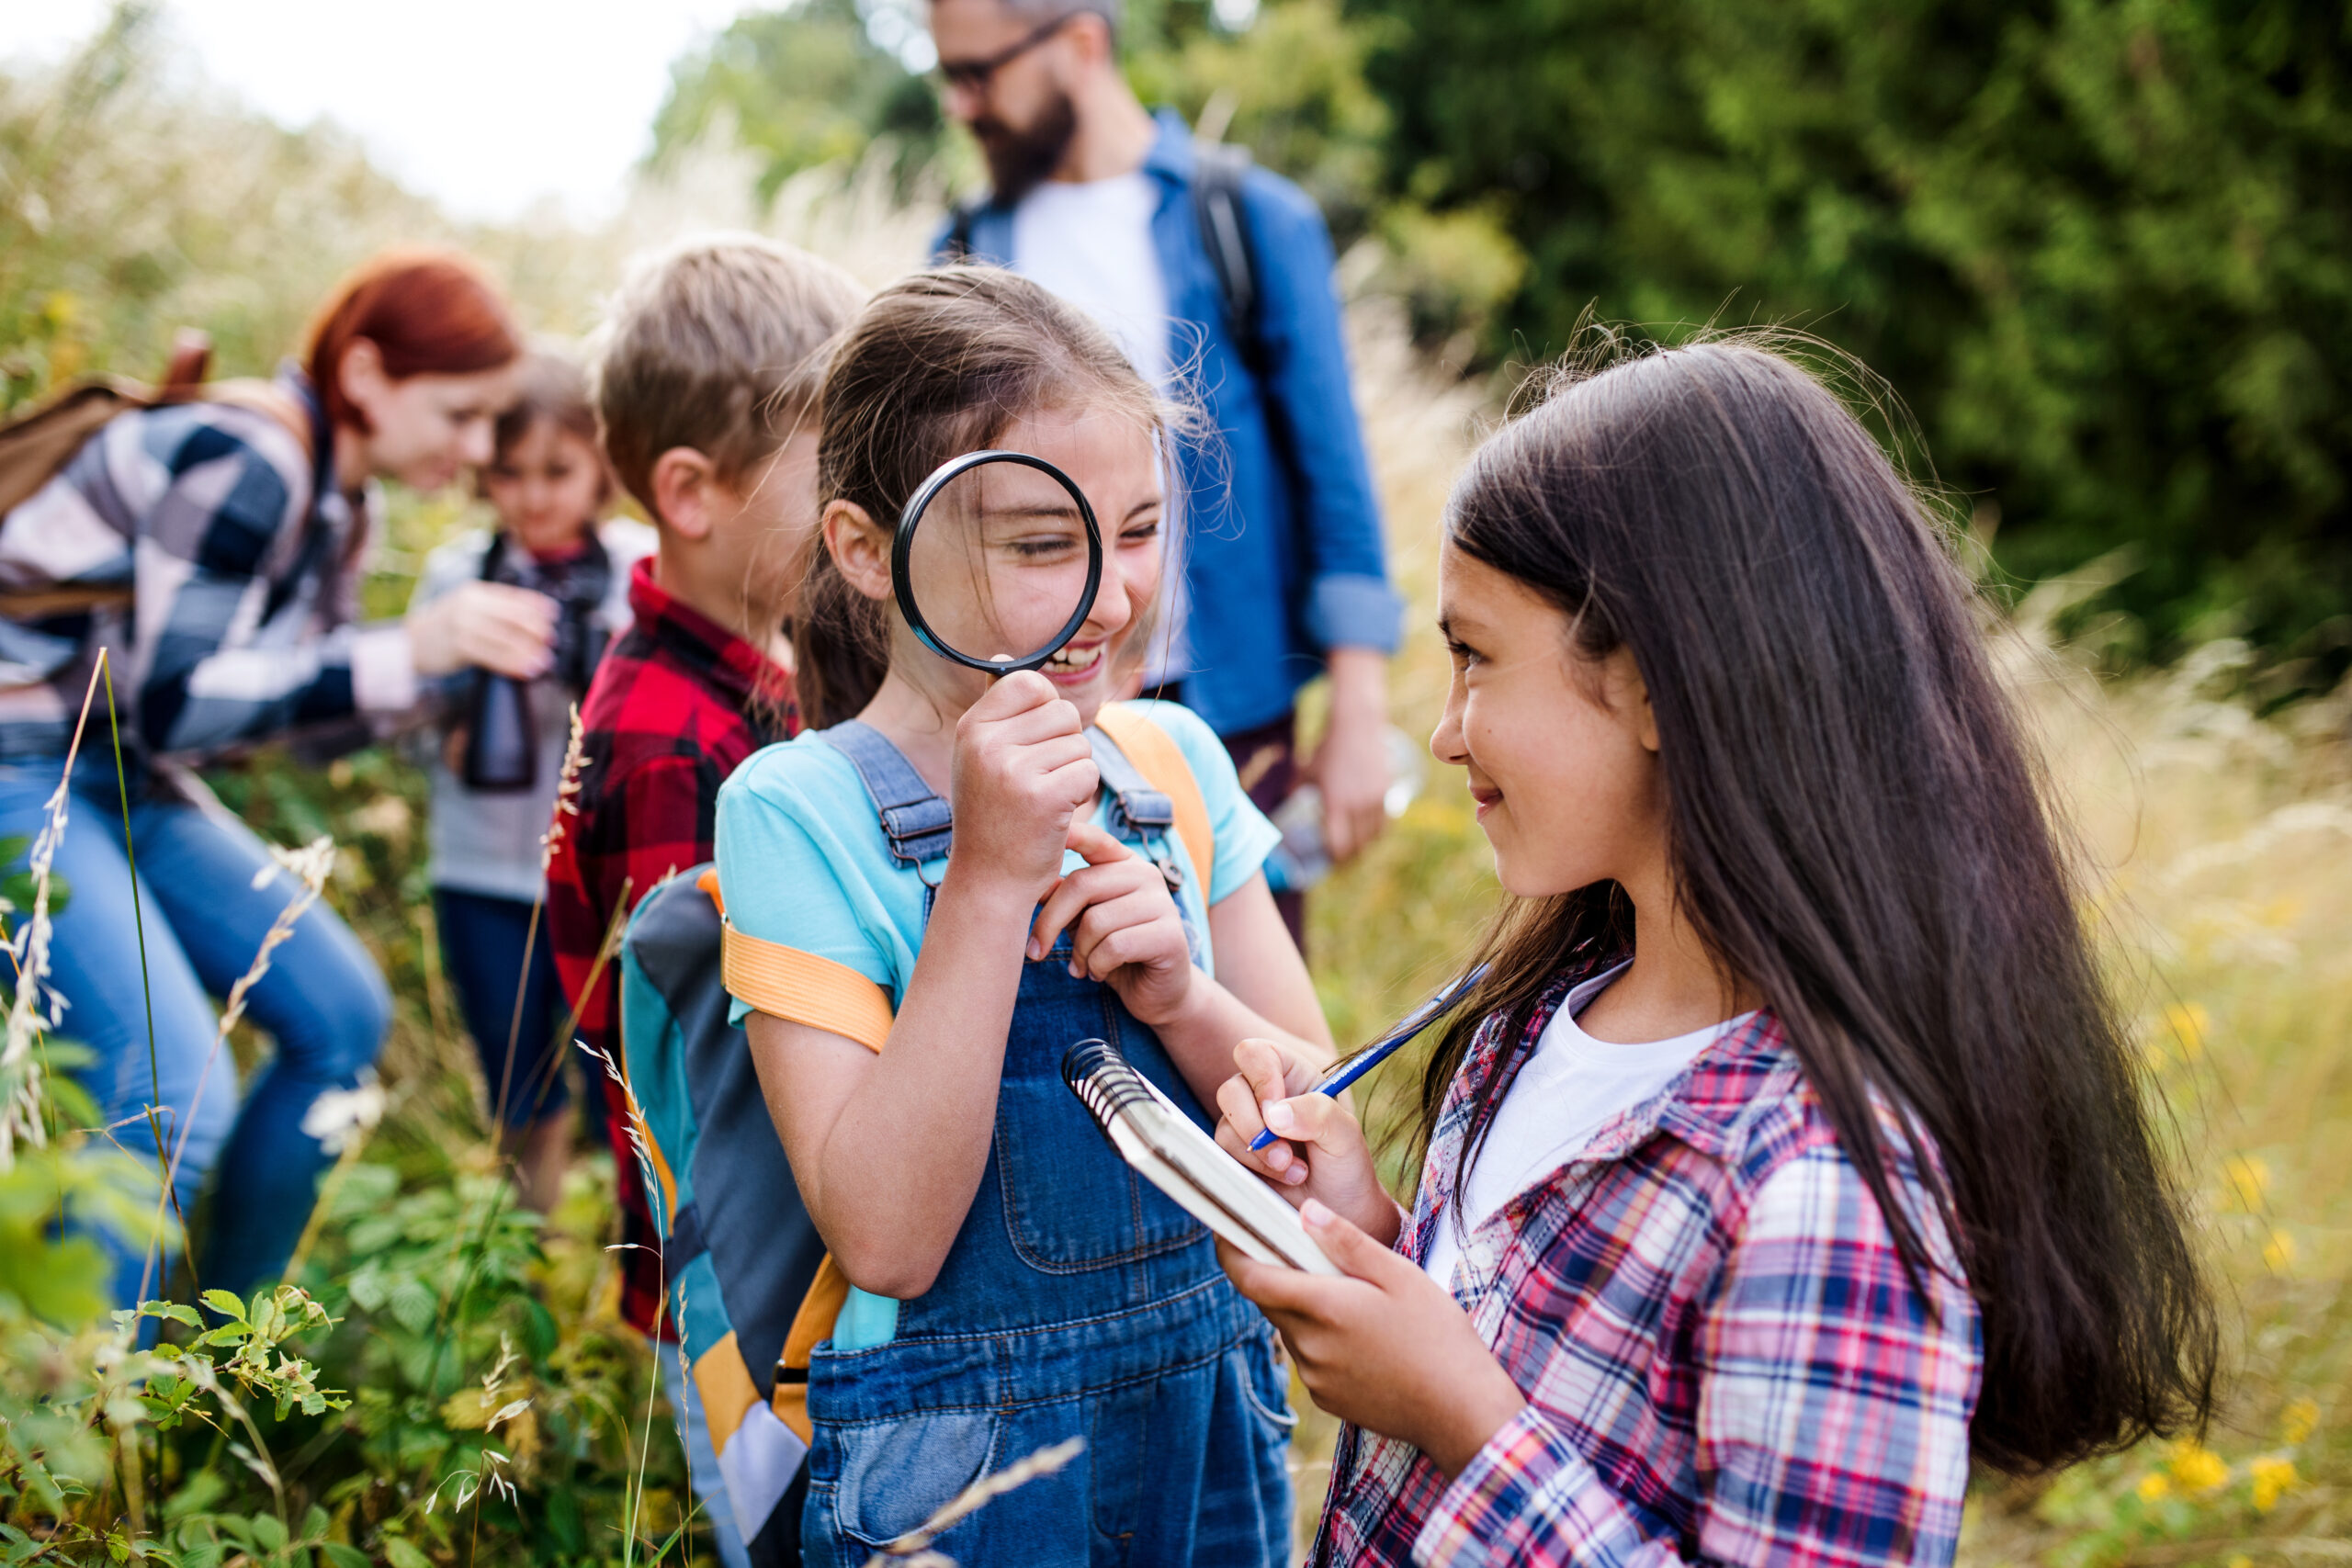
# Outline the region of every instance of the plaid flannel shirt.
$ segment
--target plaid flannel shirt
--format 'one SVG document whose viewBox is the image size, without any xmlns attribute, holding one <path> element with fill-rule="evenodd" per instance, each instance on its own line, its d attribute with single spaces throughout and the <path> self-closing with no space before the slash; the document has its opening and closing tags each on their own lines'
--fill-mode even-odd
<svg viewBox="0 0 2352 1568">
<path fill-rule="evenodd" d="M 401 625 L 355 626 L 362 556 L 377 527 L 381 498 L 372 484 L 356 499 L 318 481 L 298 437 L 268 415 L 241 404 L 202 400 L 120 413 L 90 437 L 45 485 L 9 512 L 0 539 L 0 584 L 134 589 L 133 603 L 0 624 L 0 759 L 62 756 L 101 646 L 114 649 L 114 682 L 125 695 L 124 744 L 136 754 L 208 754 L 300 728 L 354 722 L 363 709 L 395 714 L 412 706 L 417 690 Z M 289 367 L 277 381 L 311 415 L 313 445 L 326 448 L 326 425 L 306 377 Z"/>
<path fill-rule="evenodd" d="M 1776 1018 L 1768 1010 L 1706 1049 L 1680 1079 L 1606 1125 L 1579 1158 L 1517 1197 L 1467 1237 L 1453 1292 L 1529 1402 L 1452 1482 L 1411 1446 L 1351 1427 L 1342 1430 L 1314 1562 L 1652 1568 L 1683 1562 L 1744 1565 L 1950 1563 L 1958 1542 L 1981 1360 L 1980 1316 L 1916 1167 L 1900 1152 L 1889 1161 L 1894 1186 L 1938 1261 L 1915 1291 L 1882 1216 L 1799 1069 Z M 1465 1087 L 1507 1047 L 1522 1059 L 1585 967 L 1559 978 L 1522 1034 L 1506 1042 L 1500 1018 L 1482 1028 L 1443 1107 L 1399 1251 L 1419 1260 L 1448 1202 L 1471 1108 Z"/>
<path fill-rule="evenodd" d="M 549 866 L 547 913 L 549 942 L 581 1041 L 621 1064 L 617 964 L 596 962 L 607 938 L 637 901 L 665 875 L 712 859 L 718 785 L 752 752 L 798 729 L 789 674 L 750 644 L 673 598 L 658 585 L 649 558 L 637 562 L 628 583 L 634 624 L 600 662 L 582 705 L 583 758 L 574 806 Z M 591 1067 L 605 1096 L 606 1130 L 617 1164 L 617 1192 L 623 1217 L 622 1313 L 639 1331 L 654 1332 L 663 1287 L 646 1193 L 628 1136 L 626 1100 L 600 1067 Z M 674 1338 L 673 1327 L 661 1318 L 662 1336 Z"/>
</svg>

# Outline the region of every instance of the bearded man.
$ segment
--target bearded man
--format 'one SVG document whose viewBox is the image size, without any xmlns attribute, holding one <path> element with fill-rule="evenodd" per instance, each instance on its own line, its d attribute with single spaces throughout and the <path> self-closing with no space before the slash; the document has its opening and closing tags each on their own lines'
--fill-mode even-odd
<svg viewBox="0 0 2352 1568">
<path fill-rule="evenodd" d="M 941 259 L 982 261 L 1020 270 L 1095 315 L 1147 378 L 1201 404 L 1215 430 L 1174 454 L 1187 561 L 1165 615 L 1150 687 L 1198 711 L 1226 742 L 1254 800 L 1271 811 L 1302 782 L 1320 787 L 1328 852 L 1343 862 L 1385 826 L 1386 660 L 1396 645 L 1402 603 L 1387 579 L 1377 506 L 1350 389 L 1329 237 L 1318 210 L 1293 183 L 1238 161 L 1227 164 L 1228 232 L 1204 237 L 1195 182 L 1209 177 L 1208 152 L 1172 111 L 1147 112 L 1116 66 L 1119 0 L 933 0 L 929 12 L 944 107 L 976 137 L 992 177 L 989 199 L 953 216 L 933 247 Z M 1295 752 L 1298 690 L 1323 671 L 1330 677 L 1329 716 L 1315 754 L 1300 763 Z M 1295 936 L 1303 936 L 1298 891 L 1277 895 Z M 1248 280 L 1246 301 L 1229 282 L 1237 264 Z M 1226 282 L 1210 254 L 1212 242 L 1225 248 Z"/>
</svg>

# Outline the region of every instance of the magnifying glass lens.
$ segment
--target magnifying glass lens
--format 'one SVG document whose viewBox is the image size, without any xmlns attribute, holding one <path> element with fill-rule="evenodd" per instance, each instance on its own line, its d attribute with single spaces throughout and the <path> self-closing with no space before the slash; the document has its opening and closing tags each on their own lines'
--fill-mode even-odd
<svg viewBox="0 0 2352 1568">
<path fill-rule="evenodd" d="M 1074 486 L 1033 461 L 983 460 L 953 476 L 932 493 L 904 532 L 905 591 L 920 609 L 920 626 L 938 650 L 984 667 L 1034 668 L 1066 641 L 1091 601 L 1101 569 L 1100 545 Z"/>
</svg>

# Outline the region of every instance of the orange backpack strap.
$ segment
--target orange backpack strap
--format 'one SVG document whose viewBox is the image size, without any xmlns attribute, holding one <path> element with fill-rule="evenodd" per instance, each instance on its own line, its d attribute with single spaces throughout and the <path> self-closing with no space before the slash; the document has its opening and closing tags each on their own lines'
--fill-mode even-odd
<svg viewBox="0 0 2352 1568">
<path fill-rule="evenodd" d="M 1098 713 L 1096 724 L 1151 785 L 1169 796 L 1174 814 L 1174 824 L 1199 879 L 1204 905 L 1207 900 L 1215 865 L 1215 837 L 1207 805 L 1188 760 L 1173 739 L 1140 710 L 1125 704 L 1106 704 Z"/>
<path fill-rule="evenodd" d="M 828 1252 L 797 1313 L 776 1364 L 770 1406 L 778 1418 L 806 1442 L 812 1440 L 812 1428 L 808 1411 L 808 1375 L 813 1348 L 831 1336 L 847 1299 L 850 1285 L 832 1256 Z"/>
<path fill-rule="evenodd" d="M 722 916 L 721 974 L 726 991 L 761 1012 L 842 1035 L 878 1054 L 886 1044 L 894 1014 L 888 996 L 879 986 L 853 968 L 817 955 L 747 934 Z"/>
<path fill-rule="evenodd" d="M 842 1035 L 878 1054 L 887 1042 L 894 1010 L 883 988 L 850 966 L 741 931 L 726 919 L 716 866 L 702 873 L 695 884 L 718 908 L 722 921 L 721 974 L 726 990 L 761 1012 Z"/>
</svg>

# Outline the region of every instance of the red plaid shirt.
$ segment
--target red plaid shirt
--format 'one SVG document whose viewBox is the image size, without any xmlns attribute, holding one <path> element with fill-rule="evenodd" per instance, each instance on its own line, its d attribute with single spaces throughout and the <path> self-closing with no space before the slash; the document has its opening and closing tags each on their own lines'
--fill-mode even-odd
<svg viewBox="0 0 2352 1568">
<path fill-rule="evenodd" d="M 1681 1079 L 1605 1126 L 1581 1157 L 1510 1202 L 1466 1238 L 1454 1292 L 1529 1403 L 1451 1483 L 1417 1449 L 1351 1427 L 1342 1430 L 1313 1562 L 1661 1568 L 1684 1562 L 1764 1565 L 1950 1563 L 1957 1548 L 1982 1357 L 1978 1312 L 1914 1165 L 1900 1154 L 1890 1162 L 1895 1194 L 1916 1216 L 1939 1266 L 1914 1291 L 1882 1217 L 1768 1010 L 1706 1049 Z M 1399 1251 L 1421 1259 L 1451 1195 L 1470 1107 L 1465 1087 L 1507 1044 L 1497 1019 L 1482 1029 L 1445 1103 Z M 1572 984 L 1590 970 L 1562 976 L 1512 1049 L 1523 1057 Z"/>
<path fill-rule="evenodd" d="M 650 558 L 637 563 L 628 587 L 634 624 L 601 661 L 582 705 L 583 757 L 575 806 L 549 866 L 547 913 L 550 943 L 568 1002 L 577 1010 L 578 1039 L 619 1064 L 618 969 L 597 956 L 638 898 L 667 874 L 711 859 L 718 785 L 752 752 L 798 729 L 789 674 L 752 646 L 675 599 L 657 584 Z M 626 1103 L 616 1084 L 592 1067 L 605 1093 L 606 1132 L 616 1156 L 623 1227 L 622 1313 L 640 1331 L 654 1331 L 663 1286 L 645 1189 L 628 1136 Z M 661 1320 L 663 1337 L 675 1337 L 665 1318 Z"/>
</svg>

